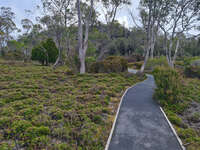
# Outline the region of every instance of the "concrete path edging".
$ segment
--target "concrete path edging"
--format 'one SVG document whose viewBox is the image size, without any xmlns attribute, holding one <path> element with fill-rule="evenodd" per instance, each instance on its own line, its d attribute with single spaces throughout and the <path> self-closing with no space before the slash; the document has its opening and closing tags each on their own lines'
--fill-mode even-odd
<svg viewBox="0 0 200 150">
<path fill-rule="evenodd" d="M 184 146 L 183 145 L 182 141 L 181 140 L 176 132 L 176 131 L 173 126 L 171 122 L 169 120 L 166 114 L 162 108 L 161 106 L 160 109 L 163 114 L 165 118 L 168 123 L 168 124 L 173 132 L 173 133 L 175 136 L 178 142 L 183 150 L 186 150 Z"/>
</svg>

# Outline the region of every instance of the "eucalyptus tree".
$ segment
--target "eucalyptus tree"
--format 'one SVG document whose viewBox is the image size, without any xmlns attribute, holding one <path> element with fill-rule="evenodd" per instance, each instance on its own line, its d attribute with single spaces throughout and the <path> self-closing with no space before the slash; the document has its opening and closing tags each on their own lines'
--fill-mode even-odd
<svg viewBox="0 0 200 150">
<path fill-rule="evenodd" d="M 33 22 L 29 19 L 22 19 L 21 22 L 23 29 L 25 30 L 25 34 L 28 35 L 28 34 L 31 30 L 33 27 Z"/>
<path fill-rule="evenodd" d="M 162 18 L 159 24 L 160 29 L 163 31 L 165 39 L 164 42 L 164 47 L 166 54 L 167 59 L 169 66 L 173 68 L 178 52 L 180 45 L 180 41 L 183 33 L 185 33 L 189 31 L 195 27 L 197 22 L 197 16 L 200 11 L 199 6 L 199 2 L 195 0 L 176 0 L 170 5 L 170 9 L 166 9 L 168 10 L 162 9 L 168 13 L 169 14 Z"/>
<path fill-rule="evenodd" d="M 73 0 L 41 0 L 42 2 L 44 11 L 46 16 L 44 16 L 41 20 L 42 23 L 46 25 L 46 27 L 52 31 L 54 31 L 54 35 L 57 45 L 58 45 L 59 53 L 57 60 L 54 65 L 54 68 L 58 66 L 63 64 L 63 57 L 62 59 L 63 51 L 62 42 L 65 41 L 69 44 L 69 39 L 68 34 L 65 36 L 66 31 L 68 33 L 68 29 L 67 27 L 74 23 L 73 4 L 74 4 Z"/>
<path fill-rule="evenodd" d="M 14 21 L 15 17 L 15 13 L 13 12 L 12 11 L 10 7 L 1 7 L 0 10 L 0 51 L 2 51 L 2 48 L 6 46 L 7 42 L 12 39 L 11 33 L 16 30 L 17 30 L 17 29 L 16 25 Z"/>
<path fill-rule="evenodd" d="M 114 30 L 115 27 L 114 26 L 118 24 L 116 21 L 117 14 L 119 10 L 125 6 L 131 5 L 131 0 L 100 0 L 99 2 L 101 3 L 102 7 L 101 13 L 104 15 L 104 20 L 107 26 L 106 25 L 106 29 L 108 36 L 108 43 L 112 42 L 113 39 Z M 109 52 L 109 46 L 106 44 L 104 49 L 103 47 L 98 58 L 98 60 L 101 60 L 104 55 Z"/>
<path fill-rule="evenodd" d="M 145 50 L 145 55 L 144 53 L 145 58 L 144 62 L 140 70 L 140 72 L 143 72 L 145 68 L 147 62 L 151 52 L 151 57 L 153 58 L 154 49 L 157 35 L 159 29 L 159 25 L 162 18 L 168 15 L 167 10 L 170 8 L 170 0 L 141 0 L 140 3 L 140 16 L 142 27 L 140 28 L 143 28 L 146 34 Z M 135 21 L 132 13 L 130 13 L 133 21 L 135 24 Z M 164 5 L 167 4 L 169 5 Z M 167 11 L 163 11 L 164 10 L 165 10 Z"/>
<path fill-rule="evenodd" d="M 23 19 L 21 20 L 22 28 L 23 28 L 25 32 L 23 36 L 24 36 L 26 40 L 24 40 L 24 57 L 25 55 L 24 61 L 26 62 L 28 59 L 29 54 L 30 56 L 30 48 L 28 51 L 28 45 L 27 47 L 28 42 L 27 44 L 28 38 L 28 36 L 30 32 L 33 28 L 34 25 L 32 21 L 31 20 L 26 18 L 27 19 Z"/>
<path fill-rule="evenodd" d="M 112 37 L 112 28 L 117 15 L 118 10 L 124 6 L 126 5 L 130 5 L 131 4 L 131 0 L 101 0 L 101 2 L 103 6 L 102 12 L 103 11 L 106 23 L 108 26 L 108 32 L 111 39 Z"/>
<path fill-rule="evenodd" d="M 77 0 L 76 7 L 77 7 L 78 25 L 78 47 L 80 63 L 80 73 L 83 74 L 86 72 L 86 68 L 85 63 L 86 54 L 88 47 L 88 39 L 90 26 L 92 22 L 92 16 L 94 12 L 94 1 L 92 0 L 90 0 L 90 5 L 89 3 L 87 10 L 89 11 L 85 11 L 85 14 L 82 8 L 81 10 L 81 5 L 82 7 L 84 3 L 80 0 Z M 83 27 L 84 24 L 84 29 Z"/>
</svg>

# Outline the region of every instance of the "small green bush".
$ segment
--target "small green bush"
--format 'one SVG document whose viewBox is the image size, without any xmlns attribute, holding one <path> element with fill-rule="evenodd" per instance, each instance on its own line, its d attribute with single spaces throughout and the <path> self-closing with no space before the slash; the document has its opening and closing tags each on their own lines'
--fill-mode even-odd
<svg viewBox="0 0 200 150">
<path fill-rule="evenodd" d="M 162 67 L 158 67 L 154 69 L 153 74 L 154 75 L 157 87 L 155 94 L 155 98 L 159 101 L 161 105 L 171 104 L 175 104 L 180 101 L 181 84 L 181 80 L 180 76 L 176 70 L 169 68 Z"/>
<path fill-rule="evenodd" d="M 178 131 L 178 135 L 179 135 L 181 139 L 194 138 L 197 136 L 197 135 L 194 129 L 190 128 L 186 129 L 178 128 L 177 133 Z"/>
<path fill-rule="evenodd" d="M 30 122 L 23 120 L 18 120 L 20 121 L 16 120 L 18 121 L 14 121 L 11 126 L 12 134 L 14 134 L 15 137 L 22 138 L 24 137 L 24 133 L 28 128 L 32 127 L 32 124 Z"/>
<path fill-rule="evenodd" d="M 181 118 L 176 115 L 175 113 L 170 113 L 172 114 L 168 115 L 169 120 L 174 124 L 180 127 L 185 127 L 185 126 Z"/>
<path fill-rule="evenodd" d="M 54 63 L 56 61 L 58 54 L 58 50 L 55 43 L 52 39 L 47 39 L 47 40 L 42 42 L 38 45 L 32 49 L 32 55 L 31 59 L 34 60 L 39 61 L 42 65 L 46 64 L 47 65 L 50 63 Z"/>
<path fill-rule="evenodd" d="M 55 41 L 54 43 L 53 39 L 50 38 L 46 40 L 43 45 L 46 50 L 48 55 L 48 59 L 49 63 L 54 63 L 56 61 L 58 54 L 58 48 L 56 46 Z"/>
<path fill-rule="evenodd" d="M 1 142 L 0 145 L 0 150 L 13 150 L 15 146 L 13 145 L 15 144 L 11 145 L 10 144 Z"/>
<path fill-rule="evenodd" d="M 39 45 L 35 47 L 32 49 L 32 54 L 31 59 L 34 60 L 38 61 L 43 65 L 44 65 L 46 61 L 47 64 L 47 58 L 46 54 L 44 50 L 41 46 L 42 45 Z"/>
<path fill-rule="evenodd" d="M 31 127 L 27 129 L 25 133 L 27 133 L 25 135 L 27 138 L 31 139 L 45 135 L 48 135 L 50 133 L 50 129 L 48 127 L 42 126 L 40 127 Z"/>
<path fill-rule="evenodd" d="M 116 72 L 114 73 L 123 72 L 127 71 L 128 67 L 128 63 L 126 59 L 122 57 L 118 56 L 111 56 L 109 57 L 104 60 L 100 62 L 96 62 L 92 64 L 90 68 L 90 72 L 95 73 L 109 73 Z"/>
<path fill-rule="evenodd" d="M 149 72 L 153 71 L 156 67 L 164 66 L 162 67 L 168 67 L 169 66 L 167 61 L 166 57 L 161 57 L 159 58 L 149 59 L 146 65 L 145 70 L 147 71 L 151 71 Z"/>
</svg>

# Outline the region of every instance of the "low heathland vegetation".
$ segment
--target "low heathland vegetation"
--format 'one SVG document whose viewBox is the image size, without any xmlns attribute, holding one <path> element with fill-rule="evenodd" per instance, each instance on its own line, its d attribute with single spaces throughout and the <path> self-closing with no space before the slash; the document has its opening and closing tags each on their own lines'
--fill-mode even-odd
<svg viewBox="0 0 200 150">
<path fill-rule="evenodd" d="M 155 69 L 153 73 L 156 81 L 157 87 L 155 94 L 155 98 L 163 107 L 169 119 L 173 124 L 177 131 L 179 136 L 182 140 L 187 150 L 199 150 L 200 148 L 200 110 L 200 80 L 196 78 L 191 78 L 185 77 L 180 73 L 184 72 L 182 71 L 179 72 L 174 69 L 167 68 L 165 67 L 159 67 Z"/>
<path fill-rule="evenodd" d="M 122 73 L 98 74 L 86 74 L 82 75 L 78 74 L 73 74 L 73 72 L 65 66 L 60 67 L 55 70 L 47 66 L 42 66 L 19 62 L 11 62 L 0 60 L 0 145 L 0 149 L 25 149 L 74 150 L 88 149 L 89 150 L 103 150 L 109 134 L 120 99 L 125 89 L 130 86 L 144 79 L 126 72 Z"/>
</svg>

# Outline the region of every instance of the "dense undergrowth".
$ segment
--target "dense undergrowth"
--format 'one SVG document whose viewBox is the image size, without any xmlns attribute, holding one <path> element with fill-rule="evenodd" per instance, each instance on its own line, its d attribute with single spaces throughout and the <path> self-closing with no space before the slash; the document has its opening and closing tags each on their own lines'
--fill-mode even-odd
<svg viewBox="0 0 200 150">
<path fill-rule="evenodd" d="M 93 63 L 90 68 L 90 72 L 95 73 L 118 73 L 127 71 L 128 67 L 128 62 L 124 57 L 118 56 L 111 56 L 109 57 L 108 57 L 102 61 Z"/>
<path fill-rule="evenodd" d="M 24 64 L 20 62 L 7 62 L 0 60 L 0 143 L 0 150 L 15 149 L 25 149 L 72 150 L 103 150 L 108 137 L 120 98 L 126 88 L 142 80 L 140 77 L 126 73 L 96 74 L 74 75 L 70 70 L 65 67 L 61 67 L 53 71 L 50 67 L 46 67 L 29 64 Z"/>
<path fill-rule="evenodd" d="M 155 95 L 155 99 L 163 106 L 166 113 L 169 119 L 173 124 L 175 127 L 187 150 L 200 150 L 200 128 L 199 130 L 200 122 L 200 86 L 200 79 L 184 78 L 180 74 L 180 73 L 173 69 L 171 69 L 167 67 L 158 67 L 153 72 L 157 86 L 158 87 L 156 90 Z"/>
<path fill-rule="evenodd" d="M 145 72 L 147 73 L 151 73 L 156 67 L 165 66 L 163 67 L 168 67 L 167 59 L 166 58 L 162 56 L 162 57 L 155 58 L 153 59 L 149 59 L 145 67 Z M 131 68 L 139 70 L 143 64 L 143 61 L 139 61 L 137 62 L 130 63 L 127 65 Z"/>
</svg>

